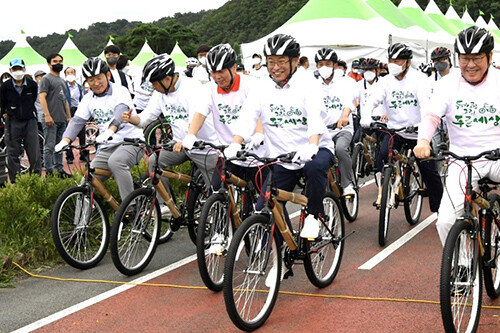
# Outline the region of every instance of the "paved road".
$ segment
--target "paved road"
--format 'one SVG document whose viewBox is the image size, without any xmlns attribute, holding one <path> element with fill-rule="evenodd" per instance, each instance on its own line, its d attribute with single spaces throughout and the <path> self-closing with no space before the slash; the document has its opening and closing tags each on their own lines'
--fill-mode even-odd
<svg viewBox="0 0 500 333">
<path fill-rule="evenodd" d="M 334 282 L 328 288 L 318 289 L 309 283 L 301 266 L 295 267 L 295 276 L 282 282 L 280 294 L 272 314 L 260 331 L 337 332 L 442 332 L 439 304 L 439 268 L 441 257 L 441 246 L 426 202 L 420 223 L 412 227 L 406 223 L 402 207 L 392 212 L 388 243 L 383 249 L 377 243 L 378 213 L 371 204 L 375 195 L 375 186 L 371 185 L 360 190 L 361 210 L 357 221 L 346 225 L 346 231 L 357 231 L 347 241 L 341 268 Z M 115 331 L 140 332 L 188 331 L 231 332 L 236 330 L 226 314 L 222 293 L 212 293 L 204 288 L 192 255 L 195 250 L 188 238 L 187 231 L 181 231 L 168 243 L 161 246 L 145 273 L 155 277 L 148 281 L 157 286 L 118 286 L 101 283 L 79 282 L 64 282 L 29 278 L 18 284 L 15 289 L 0 289 L 0 332 L 21 328 L 43 332 L 108 332 Z M 115 271 L 109 257 L 101 265 L 89 271 L 78 271 L 67 266 L 43 273 L 53 276 L 124 281 L 131 281 Z M 479 332 L 500 332 L 500 299 L 492 301 L 484 294 L 483 305 L 494 308 L 483 308 Z M 181 266 L 171 270 L 164 267 L 187 257 Z"/>
</svg>

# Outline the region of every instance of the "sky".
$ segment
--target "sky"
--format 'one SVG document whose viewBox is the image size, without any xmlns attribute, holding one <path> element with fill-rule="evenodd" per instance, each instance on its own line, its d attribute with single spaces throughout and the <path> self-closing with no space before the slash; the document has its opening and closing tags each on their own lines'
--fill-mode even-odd
<svg viewBox="0 0 500 333">
<path fill-rule="evenodd" d="M 71 29 L 79 30 L 98 22 L 113 22 L 119 19 L 125 19 L 129 21 L 138 21 L 149 23 L 164 17 L 172 16 L 178 12 L 198 12 L 202 10 L 215 9 L 220 7 L 229 0 L 124 0 L 112 1 L 108 0 L 58 1 L 54 2 L 37 0 L 17 0 L 22 2 L 22 9 L 3 15 L 0 31 L 0 40 L 17 40 L 22 29 L 29 38 L 35 36 L 44 37 L 52 33 L 62 34 Z M 111 9 L 111 5 L 116 7 Z"/>
</svg>

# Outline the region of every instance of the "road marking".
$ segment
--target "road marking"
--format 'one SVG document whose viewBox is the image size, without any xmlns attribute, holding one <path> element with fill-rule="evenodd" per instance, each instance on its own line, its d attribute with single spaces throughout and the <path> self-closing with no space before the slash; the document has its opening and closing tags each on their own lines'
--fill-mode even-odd
<svg viewBox="0 0 500 333">
<path fill-rule="evenodd" d="M 56 321 L 81 310 L 132 288 L 137 286 L 135 285 L 122 285 L 120 286 L 98 295 L 72 306 L 32 323 L 12 332 L 13 333 L 30 332 Z M 194 254 L 170 265 L 132 281 L 130 283 L 139 284 L 148 281 L 191 262 L 197 259 L 197 255 Z M 290 219 L 294 218 L 300 215 L 300 210 L 299 210 L 289 215 Z M 361 187 L 367 186 L 374 183 L 374 178 L 362 184 Z"/>
<path fill-rule="evenodd" d="M 396 241 L 387 247 L 362 265 L 357 268 L 363 270 L 370 270 L 385 259 L 394 252 L 401 247 L 407 242 L 429 225 L 436 220 L 438 214 L 434 213 L 428 217 L 411 230 L 405 234 Z"/>
<path fill-rule="evenodd" d="M 30 332 L 60 319 L 97 303 L 134 287 L 137 287 L 134 285 L 122 285 L 108 291 L 72 306 L 53 314 L 21 328 L 12 333 Z M 197 259 L 197 255 L 194 254 L 163 268 L 141 277 L 130 282 L 138 284 L 145 282 L 178 268 Z"/>
</svg>

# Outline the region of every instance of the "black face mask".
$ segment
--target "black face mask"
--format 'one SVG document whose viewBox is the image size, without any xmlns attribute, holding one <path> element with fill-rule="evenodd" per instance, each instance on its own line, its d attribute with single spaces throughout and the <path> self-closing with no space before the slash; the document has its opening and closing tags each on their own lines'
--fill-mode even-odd
<svg viewBox="0 0 500 333">
<path fill-rule="evenodd" d="M 379 76 L 382 77 L 386 76 L 388 73 L 386 72 L 382 72 L 382 74 L 381 72 Z"/>
<path fill-rule="evenodd" d="M 437 62 L 434 66 L 435 69 L 439 72 L 443 72 L 447 70 L 448 68 L 448 63 L 446 62 Z"/>
<path fill-rule="evenodd" d="M 52 70 L 58 73 L 62 71 L 63 67 L 63 64 L 59 64 L 61 63 L 57 64 L 53 64 L 52 66 Z"/>
</svg>

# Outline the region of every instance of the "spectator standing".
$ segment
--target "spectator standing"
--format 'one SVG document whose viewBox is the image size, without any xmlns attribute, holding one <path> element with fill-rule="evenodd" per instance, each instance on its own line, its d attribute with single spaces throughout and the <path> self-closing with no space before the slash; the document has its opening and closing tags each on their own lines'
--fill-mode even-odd
<svg viewBox="0 0 500 333">
<path fill-rule="evenodd" d="M 194 68 L 193 73 L 193 78 L 197 79 L 199 81 L 203 84 L 209 82 L 209 75 L 206 69 L 206 56 L 210 48 L 209 46 L 205 44 L 201 44 L 197 49 L 197 56 L 201 66 Z"/>
<path fill-rule="evenodd" d="M 105 47 L 104 52 L 107 64 L 109 68 L 111 75 L 111 82 L 119 84 L 127 88 L 132 95 L 131 87 L 129 87 L 126 75 L 123 71 L 118 69 L 117 65 L 121 52 L 118 46 L 114 45 L 109 45 Z"/>
<path fill-rule="evenodd" d="M 67 96 L 68 101 L 70 108 L 71 117 L 73 117 L 83 96 L 83 91 L 82 87 L 76 80 L 76 70 L 71 67 L 67 67 L 64 72 L 66 78 Z M 74 156 L 72 150 L 68 150 L 66 153 L 66 159 L 68 164 L 72 164 L 74 161 Z M 85 143 L 85 129 L 83 128 L 78 134 L 79 142 L 81 145 Z M 85 161 L 85 155 L 80 156 L 80 161 Z M 82 154 L 87 154 L 89 151 L 83 151 Z"/>
<path fill-rule="evenodd" d="M 1 112 L 6 121 L 6 130 L 8 159 L 7 160 L 9 178 L 12 183 L 15 183 L 15 178 L 20 170 L 20 164 L 19 157 L 22 152 L 22 146 L 23 142 L 30 164 L 29 173 L 34 172 L 41 176 L 41 162 L 36 115 L 35 103 L 38 92 L 38 88 L 36 82 L 24 76 L 26 70 L 24 61 L 20 58 L 16 58 L 10 61 L 10 71 L 12 74 L 12 79 L 5 81 L 0 88 Z"/>
<path fill-rule="evenodd" d="M 60 152 L 56 153 L 54 149 L 56 143 L 60 141 L 67 125 L 67 121 L 71 119 L 69 104 L 67 98 L 67 90 L 65 81 L 59 76 L 63 68 L 63 58 L 60 54 L 52 53 L 47 58 L 47 63 L 51 71 L 41 79 L 39 83 L 39 98 L 46 122 L 42 123 L 45 140 L 44 159 L 45 169 L 48 174 L 52 174 L 55 168 L 62 177 L 71 176 L 63 170 L 62 155 Z"/>
</svg>

